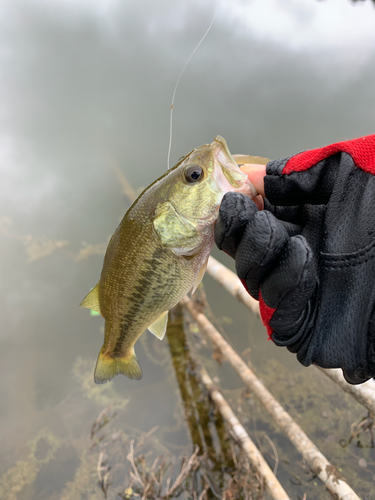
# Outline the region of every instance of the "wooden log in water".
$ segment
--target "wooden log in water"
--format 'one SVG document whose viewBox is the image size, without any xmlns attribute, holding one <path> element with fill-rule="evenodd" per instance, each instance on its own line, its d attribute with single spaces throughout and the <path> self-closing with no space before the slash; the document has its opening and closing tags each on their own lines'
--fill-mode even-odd
<svg viewBox="0 0 375 500">
<path fill-rule="evenodd" d="M 260 316 L 259 309 L 259 303 L 249 295 L 235 273 L 234 273 L 210 255 L 208 262 L 207 273 L 209 274 L 232 295 L 247 306 L 251 311 Z"/>
<path fill-rule="evenodd" d="M 359 500 L 358 496 L 340 475 L 336 469 L 319 450 L 294 420 L 265 387 L 254 373 L 228 343 L 210 322 L 203 313 L 200 313 L 195 307 L 191 299 L 186 297 L 181 301 L 197 323 L 203 333 L 208 336 L 214 345 L 229 362 L 246 385 L 263 405 L 278 426 L 286 435 L 295 447 L 301 454 L 311 469 L 320 479 L 334 498 L 338 500 Z"/>
<path fill-rule="evenodd" d="M 358 385 L 352 385 L 347 382 L 346 381 L 340 369 L 323 369 L 319 367 L 314 367 L 318 369 L 354 398 L 367 409 L 373 415 L 375 415 L 375 394 L 374 390 L 367 388 L 366 384 Z"/>
</svg>

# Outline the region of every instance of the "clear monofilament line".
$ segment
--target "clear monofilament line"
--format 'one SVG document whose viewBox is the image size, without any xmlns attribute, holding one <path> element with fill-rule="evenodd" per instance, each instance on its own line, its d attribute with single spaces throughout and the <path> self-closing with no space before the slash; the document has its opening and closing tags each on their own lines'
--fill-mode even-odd
<svg viewBox="0 0 375 500">
<path fill-rule="evenodd" d="M 171 105 L 170 110 L 170 128 L 169 141 L 167 161 L 167 167 L 169 171 L 170 165 L 170 156 L 172 143 L 173 121 L 173 115 L 174 103 L 177 89 L 181 78 L 187 66 L 194 55 L 208 34 L 212 27 L 214 23 L 218 11 L 218 7 L 209 26 L 189 57 L 182 69 L 177 80 L 173 93 Z"/>
</svg>

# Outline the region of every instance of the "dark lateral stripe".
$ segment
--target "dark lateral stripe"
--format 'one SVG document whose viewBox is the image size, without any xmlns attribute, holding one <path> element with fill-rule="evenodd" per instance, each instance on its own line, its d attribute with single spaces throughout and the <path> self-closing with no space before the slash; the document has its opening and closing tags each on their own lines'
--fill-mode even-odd
<svg viewBox="0 0 375 500">
<path fill-rule="evenodd" d="M 145 306 L 149 303 L 155 302 L 156 298 L 165 292 L 166 276 L 170 275 L 170 266 L 164 268 L 160 266 L 164 257 L 162 248 L 156 248 L 150 259 L 144 261 L 144 267 L 139 276 L 139 280 L 127 301 L 127 311 L 121 322 L 121 332 L 117 340 L 112 353 L 115 357 L 121 355 L 122 351 L 122 346 L 131 326 L 135 323 L 135 319 L 140 317 L 140 313 Z"/>
</svg>

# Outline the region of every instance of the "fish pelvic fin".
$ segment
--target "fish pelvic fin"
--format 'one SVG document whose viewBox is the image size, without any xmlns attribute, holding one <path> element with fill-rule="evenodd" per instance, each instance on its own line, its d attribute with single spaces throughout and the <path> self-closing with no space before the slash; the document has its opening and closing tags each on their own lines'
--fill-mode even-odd
<svg viewBox="0 0 375 500">
<path fill-rule="evenodd" d="M 131 379 L 140 380 L 143 374 L 133 348 L 130 353 L 122 357 L 114 358 L 105 353 L 104 345 L 99 354 L 94 374 L 95 383 L 100 384 L 105 383 L 113 379 L 117 374 L 123 374 Z"/>
<path fill-rule="evenodd" d="M 161 340 L 164 338 L 166 331 L 168 319 L 168 311 L 166 311 L 151 325 L 148 328 L 149 331 L 157 337 L 157 338 Z"/>
<path fill-rule="evenodd" d="M 82 301 L 80 305 L 82 307 L 88 308 L 101 314 L 100 306 L 99 301 L 99 281 L 96 286 L 90 291 Z"/>
<path fill-rule="evenodd" d="M 202 266 L 198 273 L 196 277 L 195 282 L 192 288 L 191 293 L 192 295 L 195 292 L 202 280 L 206 271 L 206 270 L 208 263 L 208 257 L 207 259 Z"/>
</svg>

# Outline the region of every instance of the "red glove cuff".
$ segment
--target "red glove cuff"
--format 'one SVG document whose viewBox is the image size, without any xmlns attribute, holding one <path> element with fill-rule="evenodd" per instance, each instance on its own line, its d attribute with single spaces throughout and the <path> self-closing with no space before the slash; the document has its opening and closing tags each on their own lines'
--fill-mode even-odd
<svg viewBox="0 0 375 500">
<path fill-rule="evenodd" d="M 289 174 L 296 171 L 300 172 L 307 170 L 319 162 L 332 155 L 339 152 L 346 152 L 352 157 L 354 162 L 357 167 L 375 176 L 375 134 L 348 141 L 340 142 L 321 148 L 303 152 L 294 156 L 287 161 L 283 169 L 282 174 Z"/>
</svg>

